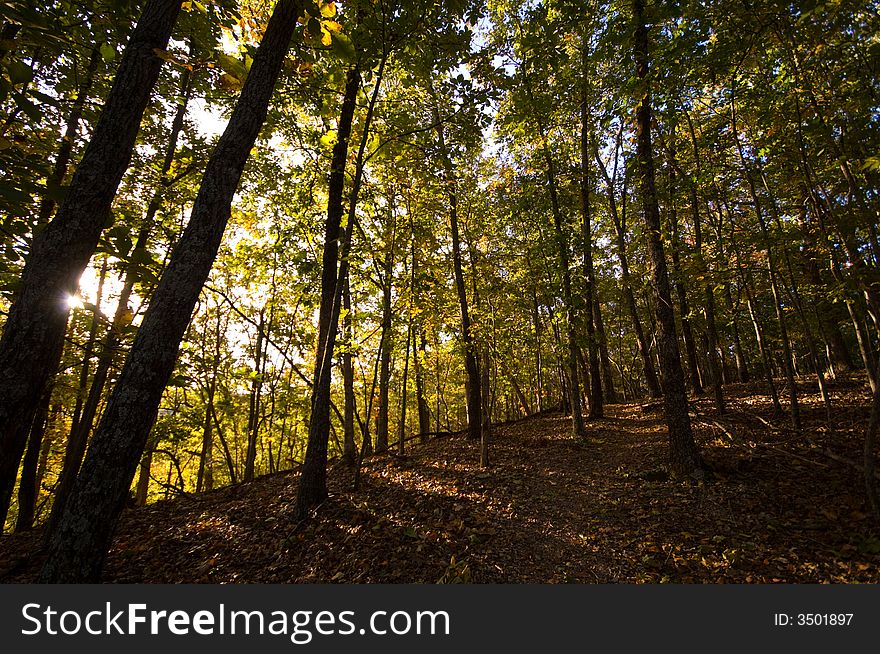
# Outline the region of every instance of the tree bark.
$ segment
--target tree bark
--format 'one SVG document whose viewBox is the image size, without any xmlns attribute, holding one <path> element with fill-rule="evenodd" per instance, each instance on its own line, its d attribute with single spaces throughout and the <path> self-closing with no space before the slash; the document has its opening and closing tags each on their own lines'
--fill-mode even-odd
<svg viewBox="0 0 880 654">
<path fill-rule="evenodd" d="M 305 520 L 312 509 L 320 504 L 327 497 L 326 474 L 330 428 L 330 419 L 332 364 L 338 322 L 342 301 L 342 287 L 349 270 L 349 257 L 356 218 L 358 196 L 363 177 L 364 159 L 373 113 L 382 81 L 388 53 L 384 52 L 375 76 L 375 82 L 364 120 L 348 207 L 347 226 L 345 230 L 340 231 L 341 220 L 332 224 L 328 206 L 327 240 L 334 236 L 342 239 L 341 252 L 334 244 L 329 251 L 325 248 L 322 276 L 322 297 L 319 312 L 319 326 L 324 315 L 328 320 L 323 347 L 320 338 L 315 367 L 315 380 L 312 392 L 312 409 L 305 457 L 301 471 L 295 510 L 297 520 Z M 369 437 L 368 428 L 370 412 L 368 408 L 362 430 L 365 442 L 361 444 L 363 449 L 367 447 L 366 441 Z M 340 261 L 338 275 L 335 271 L 337 257 Z"/>
<path fill-rule="evenodd" d="M 128 43 L 100 119 L 72 180 L 65 199 L 53 220 L 35 239 L 21 278 L 21 288 L 9 312 L 0 343 L 0 492 L 11 492 L 36 407 L 49 379 L 56 369 L 61 352 L 68 316 L 68 306 L 59 299 L 75 293 L 78 281 L 96 247 L 119 183 L 129 163 L 142 116 L 163 62 L 154 51 L 166 48 L 181 5 L 181 0 L 149 0 Z"/>
<path fill-rule="evenodd" d="M 614 180 L 610 177 L 596 148 L 594 152 L 600 172 L 605 180 L 608 192 L 609 207 L 615 228 L 615 246 L 621 270 L 621 286 L 624 293 L 624 297 L 636 337 L 640 356 L 643 364 L 645 380 L 651 398 L 659 398 L 662 394 L 659 381 L 651 356 L 650 350 L 639 315 L 632 287 L 632 282 L 626 250 L 626 228 L 625 204 L 621 215 L 618 211 L 615 195 Z M 626 195 L 626 180 L 625 178 L 623 197 L 625 203 Z"/>
<path fill-rule="evenodd" d="M 438 101 L 431 82 L 429 79 L 429 90 L 432 100 L 432 115 L 441 155 L 447 194 L 449 216 L 452 244 L 454 278 L 460 313 L 465 368 L 467 380 L 466 386 L 467 406 L 468 438 L 476 441 L 481 439 L 481 406 L 480 381 L 476 355 L 476 346 L 471 330 L 471 321 L 462 265 L 462 258 L 458 214 L 458 183 L 447 148 L 443 123 L 440 119 Z"/>
<path fill-rule="evenodd" d="M 640 173 L 640 188 L 651 263 L 655 310 L 659 329 L 658 339 L 664 386 L 665 417 L 669 433 L 669 465 L 672 476 L 703 478 L 703 464 L 691 430 L 683 371 L 682 371 L 665 257 L 661 234 L 660 218 L 655 186 L 651 131 L 651 110 L 649 88 L 648 30 L 645 25 L 643 0 L 633 0 L 633 16 L 635 24 L 634 46 L 637 76 L 643 82 L 641 100 L 636 111 L 637 162 Z"/>
<path fill-rule="evenodd" d="M 593 259 L 593 243 L 591 219 L 590 136 L 590 121 L 588 71 L 590 60 L 587 38 L 581 46 L 582 61 L 581 71 L 582 77 L 581 120 L 581 198 L 583 253 L 583 263 L 585 279 L 584 300 L 586 307 L 584 311 L 587 335 L 587 344 L 589 364 L 589 419 L 601 419 L 604 415 L 602 385 L 596 329 L 593 307 L 597 300 Z"/>
<path fill-rule="evenodd" d="M 94 437 L 59 526 L 51 537 L 47 559 L 39 576 L 41 582 L 80 582 L 97 580 L 139 460 L 156 417 L 163 390 L 173 370 L 180 343 L 201 290 L 213 264 L 231 211 L 230 206 L 244 167 L 266 117 L 268 105 L 301 10 L 300 0 L 281 0 L 274 9 L 229 122 L 209 160 L 187 226 L 160 281 Z"/>
<path fill-rule="evenodd" d="M 47 388 L 35 414 L 23 462 L 18 492 L 18 512 L 16 520 L 15 532 L 30 530 L 33 526 L 41 476 L 38 471 L 43 441 L 47 425 L 52 389 L 51 383 Z"/>
</svg>

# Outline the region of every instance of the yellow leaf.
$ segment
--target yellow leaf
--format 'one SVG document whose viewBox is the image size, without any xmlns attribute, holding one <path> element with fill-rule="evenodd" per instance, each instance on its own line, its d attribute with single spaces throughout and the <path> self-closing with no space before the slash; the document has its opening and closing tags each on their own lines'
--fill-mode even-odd
<svg viewBox="0 0 880 654">
<path fill-rule="evenodd" d="M 337 14 L 336 9 L 335 2 L 330 2 L 321 4 L 320 10 L 321 16 L 326 18 L 333 17 Z"/>
<path fill-rule="evenodd" d="M 322 22 L 322 27 L 327 30 L 331 32 L 339 32 L 342 30 L 342 26 L 338 22 L 331 20 L 326 20 Z"/>
<path fill-rule="evenodd" d="M 321 41 L 322 45 L 329 47 L 332 43 L 332 38 L 330 32 L 322 29 L 322 34 Z"/>
</svg>

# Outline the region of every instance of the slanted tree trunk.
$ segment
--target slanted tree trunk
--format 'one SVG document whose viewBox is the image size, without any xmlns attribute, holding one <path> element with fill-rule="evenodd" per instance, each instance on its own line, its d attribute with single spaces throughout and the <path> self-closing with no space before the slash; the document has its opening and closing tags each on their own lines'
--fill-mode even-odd
<svg viewBox="0 0 880 654">
<path fill-rule="evenodd" d="M 634 46 L 637 76 L 643 82 L 641 100 L 636 111 L 637 160 L 640 180 L 640 188 L 652 273 L 655 311 L 659 329 L 658 342 L 664 385 L 665 417 L 669 432 L 669 456 L 670 472 L 676 477 L 688 477 L 703 478 L 703 464 L 692 434 L 688 410 L 688 404 L 675 327 L 675 320 L 661 232 L 660 218 L 655 186 L 653 155 L 651 137 L 651 110 L 648 77 L 649 73 L 648 34 L 644 18 L 644 0 L 633 0 L 633 16 L 635 24 Z"/>
<path fill-rule="evenodd" d="M 306 519 L 312 509 L 320 504 L 327 496 L 326 478 L 330 423 L 332 361 L 339 315 L 342 302 L 342 288 L 349 269 L 349 256 L 354 228 L 359 190 L 362 182 L 366 148 L 370 133 L 370 126 L 388 55 L 384 52 L 378 67 L 372 92 L 364 120 L 348 207 L 348 224 L 345 230 L 340 230 L 341 221 L 332 220 L 328 204 L 328 218 L 322 274 L 322 294 L 319 312 L 319 327 L 323 316 L 327 322 L 323 340 L 320 336 L 315 366 L 315 380 L 312 392 L 312 409 L 306 453 L 301 471 L 295 510 L 298 521 Z M 370 412 L 368 408 L 362 430 L 365 440 L 369 439 L 368 429 Z M 350 75 L 346 89 L 346 97 L 344 102 L 348 100 L 349 88 L 357 85 Z M 341 237 L 342 243 L 341 253 L 339 246 L 329 240 Z M 340 261 L 338 275 L 336 271 L 336 260 Z M 356 70 L 352 73 L 357 75 L 358 86 L 360 75 Z M 365 441 L 362 449 L 368 447 Z"/>
<path fill-rule="evenodd" d="M 43 440 L 47 425 L 52 389 L 51 383 L 47 388 L 36 412 L 29 437 L 28 444 L 22 463 L 22 469 L 18 492 L 18 511 L 16 519 L 15 531 L 19 532 L 31 529 L 34 521 L 36 505 L 39 493 L 39 486 L 42 475 L 38 473 Z"/>
<path fill-rule="evenodd" d="M 355 434 L 355 423 L 356 401 L 354 387 L 353 340 L 353 326 L 351 313 L 352 309 L 350 285 L 350 274 L 345 277 L 343 292 L 343 308 L 345 312 L 343 320 L 343 332 L 345 340 L 345 348 L 342 359 L 343 384 L 344 388 L 343 447 L 343 460 L 346 465 L 355 466 L 357 455 L 357 448 Z"/>
<path fill-rule="evenodd" d="M 154 51 L 165 49 L 181 6 L 181 0 L 149 0 L 130 38 L 100 119 L 93 132 L 92 138 L 72 179 L 65 199 L 53 220 L 34 240 L 21 279 L 20 290 L 10 309 L 0 341 L 0 505 L 7 506 L 37 405 L 49 379 L 56 369 L 61 353 L 68 315 L 68 306 L 58 299 L 75 293 L 79 279 L 94 252 L 119 183 L 129 163 L 142 116 L 163 62 Z"/>
<path fill-rule="evenodd" d="M 45 532 L 46 538 L 54 531 L 80 468 L 94 420 L 96 416 L 117 350 L 122 340 L 123 330 L 130 323 L 133 315 L 129 303 L 137 277 L 137 264 L 133 260 L 126 263 L 123 284 L 112 321 L 103 338 L 94 375 L 81 414 L 75 409 L 64 465 Z M 169 183 L 168 175 L 171 169 L 192 91 L 190 70 L 185 70 L 181 76 L 181 99 L 177 106 L 162 163 L 161 188 L 154 191 L 132 252 L 142 252 L 146 250 L 155 219 L 162 202 L 162 192 Z M 83 374 L 87 374 L 87 368 L 84 364 Z M 83 389 L 85 378 L 80 382 Z"/>
<path fill-rule="evenodd" d="M 229 122 L 209 160 L 187 226 L 156 289 L 117 384 L 109 400 L 57 530 L 51 535 L 47 559 L 39 576 L 41 582 L 72 582 L 97 581 L 114 531 L 151 428 L 155 420 L 162 394 L 176 362 L 178 349 L 201 290 L 209 274 L 230 215 L 230 206 L 244 167 L 266 117 L 268 105 L 301 10 L 300 0 L 280 0 L 274 9 Z"/>
<path fill-rule="evenodd" d="M 632 287 L 632 283 L 626 247 L 626 205 L 619 214 L 616 199 L 615 179 L 609 175 L 601 159 L 598 149 L 594 149 L 594 153 L 600 172 L 605 180 L 608 193 L 609 206 L 615 229 L 615 245 L 621 272 L 621 286 L 624 293 L 624 297 L 636 337 L 639 351 L 644 370 L 646 384 L 651 397 L 658 398 L 662 394 L 659 381 L 651 356 L 650 350 L 639 315 Z M 625 174 L 624 181 L 624 189 L 622 197 L 625 204 L 626 198 L 626 183 L 627 179 Z M 615 174 L 617 162 L 615 157 Z"/>
<path fill-rule="evenodd" d="M 98 66 L 102 58 L 99 48 L 95 47 L 91 51 L 89 61 L 83 79 L 73 103 L 53 166 L 52 174 L 47 181 L 47 188 L 54 190 L 61 186 L 67 174 L 74 146 L 79 134 L 79 128 L 85 105 L 89 98 Z M 55 209 L 56 201 L 50 193 L 41 201 L 38 214 L 38 224 L 48 223 Z"/>
</svg>

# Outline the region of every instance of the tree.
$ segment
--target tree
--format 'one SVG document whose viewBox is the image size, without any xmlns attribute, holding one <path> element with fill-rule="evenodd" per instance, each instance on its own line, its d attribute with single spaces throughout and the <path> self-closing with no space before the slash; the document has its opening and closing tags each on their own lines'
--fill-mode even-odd
<svg viewBox="0 0 880 654">
<path fill-rule="evenodd" d="M 51 537 L 48 557 L 39 577 L 41 582 L 96 581 L 150 429 L 154 421 L 163 389 L 172 371 L 182 337 L 199 294 L 213 264 L 230 212 L 230 205 L 245 164 L 264 121 L 267 108 L 301 10 L 299 0 L 280 0 L 273 12 L 234 111 L 221 138 L 208 163 L 188 225 L 159 284 L 95 434 L 59 525 Z"/>
<path fill-rule="evenodd" d="M 645 21 L 644 0 L 633 0 L 632 11 L 634 27 L 634 51 L 637 75 L 642 84 L 639 104 L 636 111 L 637 161 L 643 214 L 648 236 L 648 248 L 651 260 L 654 302 L 659 331 L 658 336 L 664 395 L 665 417 L 669 433 L 669 463 L 671 473 L 678 477 L 703 477 L 702 462 L 693 437 L 688 412 L 689 410 L 680 358 L 668 275 L 663 244 L 655 181 L 651 129 L 651 109 L 648 78 L 649 72 L 648 31 Z"/>
</svg>

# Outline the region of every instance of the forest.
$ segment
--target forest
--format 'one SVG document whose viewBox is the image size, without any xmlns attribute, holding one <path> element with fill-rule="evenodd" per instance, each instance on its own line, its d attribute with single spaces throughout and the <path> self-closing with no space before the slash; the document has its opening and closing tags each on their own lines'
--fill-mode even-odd
<svg viewBox="0 0 880 654">
<path fill-rule="evenodd" d="M 875 0 L 457 0 L 414 2 L 407 0 L 3 0 L 0 11 L 0 582 L 637 582 L 880 582 L 880 505 L 876 467 L 880 393 L 880 6 Z"/>
</svg>

